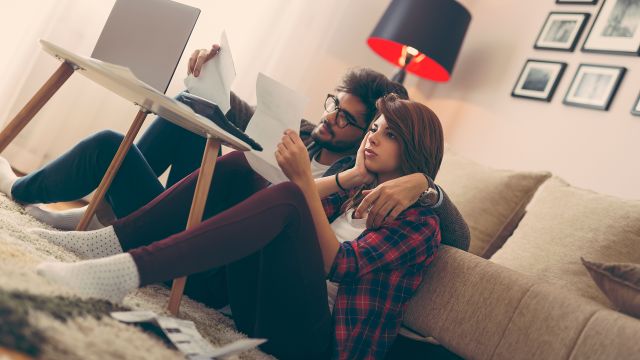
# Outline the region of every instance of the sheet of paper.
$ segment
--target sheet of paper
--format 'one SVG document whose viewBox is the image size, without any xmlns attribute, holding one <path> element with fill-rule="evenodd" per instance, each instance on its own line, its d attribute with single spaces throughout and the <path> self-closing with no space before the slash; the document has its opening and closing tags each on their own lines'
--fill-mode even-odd
<svg viewBox="0 0 640 360">
<path fill-rule="evenodd" d="M 240 352 L 255 348 L 261 344 L 266 342 L 266 339 L 242 339 L 233 342 L 215 350 L 213 352 L 209 353 L 204 356 L 193 357 L 191 360 L 200 360 L 224 357 L 236 354 Z"/>
<path fill-rule="evenodd" d="M 233 59 L 226 33 L 223 31 L 220 42 L 220 52 L 212 59 L 206 62 L 202 68 L 200 75 L 196 78 L 192 74 L 187 77 L 184 82 L 189 92 L 213 102 L 216 103 L 225 115 L 230 109 L 230 95 L 231 87 L 236 75 Z"/>
<path fill-rule="evenodd" d="M 167 337 L 179 351 L 183 353 L 188 360 L 206 360 L 229 356 L 240 352 L 254 348 L 267 341 L 264 339 L 241 339 L 220 347 L 215 347 L 209 344 L 207 340 L 203 338 L 192 321 L 178 319 L 172 317 L 160 316 L 151 311 L 125 311 L 121 312 L 112 312 L 111 316 L 119 321 L 127 323 L 152 323 L 159 327 Z"/>
<path fill-rule="evenodd" d="M 298 132 L 307 98 L 264 74 L 259 72 L 256 87 L 257 91 L 257 108 L 245 132 L 263 147 L 263 151 L 259 152 L 253 151 L 244 154 L 253 169 L 263 177 L 273 184 L 283 182 L 288 180 L 278 165 L 275 156 L 275 152 L 285 130 L 290 129 Z"/>
</svg>

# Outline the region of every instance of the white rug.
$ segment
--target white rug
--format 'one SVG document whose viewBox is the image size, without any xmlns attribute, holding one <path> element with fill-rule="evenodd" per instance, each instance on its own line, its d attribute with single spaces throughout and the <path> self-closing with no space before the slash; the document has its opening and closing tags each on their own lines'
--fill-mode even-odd
<svg viewBox="0 0 640 360">
<path fill-rule="evenodd" d="M 167 347 L 159 338 L 136 327 L 123 324 L 108 317 L 103 317 L 99 320 L 91 316 L 73 317 L 66 321 L 61 321 L 44 311 L 28 310 L 28 325 L 43 335 L 45 340 L 39 344 L 40 358 L 49 359 L 185 359 L 180 353 Z M 63 287 L 49 282 L 34 273 L 36 265 L 43 261 L 53 259 L 70 262 L 79 260 L 75 255 L 34 235 L 26 233 L 25 229 L 33 227 L 47 227 L 25 214 L 22 207 L 0 194 L 0 291 L 22 292 L 49 297 L 60 295 L 71 298 L 75 295 Z M 219 313 L 185 297 L 181 306 L 180 318 L 194 321 L 201 334 L 215 346 L 220 346 L 245 336 L 235 331 L 232 321 Z M 125 298 L 124 306 L 137 310 L 149 310 L 168 315 L 165 309 L 168 297 L 168 289 L 158 286 L 148 286 Z M 274 359 L 257 350 L 252 350 L 239 355 L 238 359 Z M 4 321 L 0 316 L 0 325 Z"/>
</svg>

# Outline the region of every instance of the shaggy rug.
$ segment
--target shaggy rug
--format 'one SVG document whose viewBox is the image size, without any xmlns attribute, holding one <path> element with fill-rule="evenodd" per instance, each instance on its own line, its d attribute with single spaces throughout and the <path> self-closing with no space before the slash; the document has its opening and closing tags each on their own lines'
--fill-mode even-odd
<svg viewBox="0 0 640 360">
<path fill-rule="evenodd" d="M 22 207 L 0 194 L 0 348 L 12 349 L 39 359 L 184 359 L 183 355 L 169 345 L 153 331 L 136 326 L 123 324 L 109 317 L 109 311 L 128 310 L 150 310 L 167 316 L 166 307 L 169 290 L 161 286 L 147 286 L 128 296 L 122 305 L 115 305 L 105 301 L 79 298 L 62 286 L 49 282 L 35 273 L 35 266 L 45 260 L 56 260 L 68 262 L 78 261 L 77 256 L 32 234 L 24 231 L 30 227 L 48 227 L 25 214 Z M 222 346 L 245 336 L 235 331 L 232 321 L 216 311 L 185 297 L 181 306 L 180 317 L 194 322 L 203 337 L 215 346 Z M 274 359 L 258 350 L 251 350 L 238 355 L 238 359 Z"/>
</svg>

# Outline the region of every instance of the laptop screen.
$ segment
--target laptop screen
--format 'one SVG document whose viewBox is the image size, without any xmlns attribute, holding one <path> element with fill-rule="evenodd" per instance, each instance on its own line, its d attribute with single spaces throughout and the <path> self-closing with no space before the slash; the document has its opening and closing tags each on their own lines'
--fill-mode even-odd
<svg viewBox="0 0 640 360">
<path fill-rule="evenodd" d="M 138 78 L 162 93 L 166 92 L 170 82 L 200 13 L 199 9 L 168 0 L 117 0 L 108 18 L 104 28 L 98 40 L 91 57 L 104 61 L 128 67 Z"/>
</svg>

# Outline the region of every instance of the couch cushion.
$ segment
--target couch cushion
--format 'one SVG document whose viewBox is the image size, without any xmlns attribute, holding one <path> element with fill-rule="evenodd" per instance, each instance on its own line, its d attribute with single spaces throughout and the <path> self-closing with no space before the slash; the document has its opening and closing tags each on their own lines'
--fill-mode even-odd
<svg viewBox="0 0 640 360">
<path fill-rule="evenodd" d="M 618 263 L 604 263 L 592 262 L 581 258 L 582 262 L 589 272 L 596 284 L 612 303 L 621 311 L 636 318 L 640 318 L 640 264 Z"/>
<path fill-rule="evenodd" d="M 441 245 L 433 261 L 426 269 L 421 287 L 408 303 L 403 322 L 404 326 L 423 336 L 432 336 L 445 347 L 464 358 L 490 358 L 495 350 L 521 301 L 533 286 L 542 282 L 491 262 L 469 253 L 446 245 Z"/>
<path fill-rule="evenodd" d="M 573 350 L 569 360 L 624 359 L 637 359 L 640 352 L 640 321 L 631 317 L 625 315 L 611 310 L 604 309 L 597 312 L 590 320 L 584 329 Z"/>
<path fill-rule="evenodd" d="M 601 305 L 579 297 L 551 284 L 537 284 L 526 294 L 513 314 L 508 327 L 504 330 L 504 334 L 491 359 L 496 360 L 539 359 L 567 359 L 585 327 L 597 311 L 608 310 Z"/>
<path fill-rule="evenodd" d="M 549 172 L 521 172 L 493 169 L 474 162 L 459 155 L 447 148 L 436 181 L 445 191 L 459 210 L 469 226 L 471 234 L 471 240 L 469 252 L 488 259 L 504 242 L 512 233 L 524 213 L 524 209 L 541 183 L 551 176 Z"/>
<path fill-rule="evenodd" d="M 607 306 L 611 306 L 607 299 L 598 289 L 581 263 L 581 256 L 597 261 L 640 263 L 640 201 L 624 200 L 573 187 L 555 176 L 542 185 L 527 208 L 527 213 L 512 236 L 490 260 L 524 273 L 538 277 L 557 284 L 568 290 L 599 302 Z"/>
</svg>

